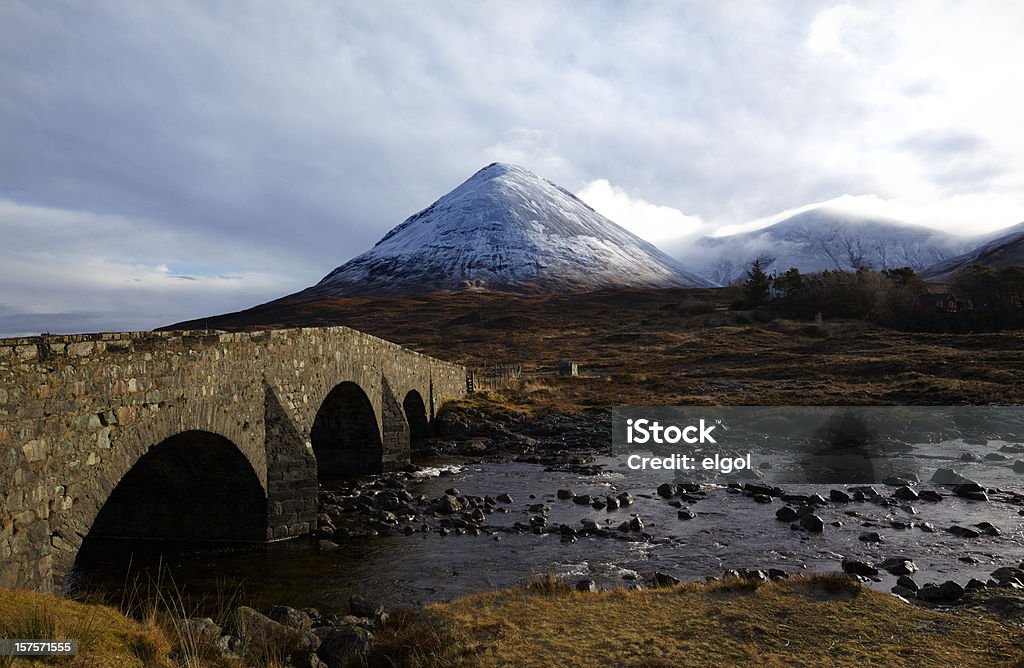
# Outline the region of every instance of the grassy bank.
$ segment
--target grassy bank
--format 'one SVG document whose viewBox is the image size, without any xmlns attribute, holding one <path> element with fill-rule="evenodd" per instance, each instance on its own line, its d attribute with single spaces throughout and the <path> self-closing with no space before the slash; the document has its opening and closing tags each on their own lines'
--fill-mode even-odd
<svg viewBox="0 0 1024 668">
<path fill-rule="evenodd" d="M 843 575 L 797 577 L 783 582 L 757 583 L 733 579 L 708 584 L 690 583 L 659 589 L 577 592 L 553 577 L 522 587 L 474 595 L 420 610 L 395 612 L 366 657 L 352 657 L 348 666 L 442 667 L 455 666 L 622 666 L 654 668 L 682 665 L 792 666 L 855 665 L 916 666 L 1024 666 L 1021 626 L 967 607 L 949 611 L 925 609 L 860 585 Z M 80 603 L 45 594 L 0 589 L 0 619 L 6 637 L 77 638 L 80 642 L 79 657 L 0 662 L 0 666 L 19 665 L 117 666 L 196 666 L 287 665 L 286 659 L 251 661 L 181 652 L 173 627 L 135 621 L 110 607 Z"/>
<path fill-rule="evenodd" d="M 366 664 L 437 666 L 625 666 L 650 667 L 691 665 L 810 666 L 834 665 L 937 666 L 1022 665 L 1021 628 L 1001 621 L 921 608 L 861 585 L 843 576 L 815 576 L 759 585 L 737 580 L 706 584 L 690 583 L 671 588 L 592 593 L 578 592 L 553 582 L 516 589 L 476 595 L 428 608 L 384 633 Z"/>
<path fill-rule="evenodd" d="M 17 590 L 0 590 L 0 632 L 4 638 L 45 639 L 74 639 L 79 641 L 79 655 L 75 657 L 56 657 L 31 661 L 0 656 L 0 667 L 23 665 L 58 665 L 99 667 L 164 666 L 175 665 L 170 661 L 171 642 L 166 633 L 153 622 L 143 623 L 128 618 L 112 607 L 82 603 L 47 594 Z"/>
</svg>

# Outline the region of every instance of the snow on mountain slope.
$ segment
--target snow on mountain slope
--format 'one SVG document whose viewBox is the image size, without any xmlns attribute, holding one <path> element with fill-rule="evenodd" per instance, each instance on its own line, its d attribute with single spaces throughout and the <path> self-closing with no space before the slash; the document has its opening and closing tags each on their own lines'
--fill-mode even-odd
<svg viewBox="0 0 1024 668">
<path fill-rule="evenodd" d="M 303 295 L 395 294 L 464 289 L 473 286 L 516 292 L 575 292 L 617 287 L 706 287 L 714 284 L 687 270 L 659 249 L 605 218 L 564 189 L 518 166 L 494 163 L 483 168 L 463 184 L 390 231 L 372 249 L 335 269 Z"/>
<path fill-rule="evenodd" d="M 964 253 L 937 263 L 927 268 L 922 274 L 926 279 L 941 281 L 947 280 L 960 270 L 974 264 L 981 264 L 997 270 L 1011 266 L 1024 266 L 1024 222 L 1010 228 L 1001 230 L 998 236 Z"/>
<path fill-rule="evenodd" d="M 892 221 L 863 218 L 820 207 L 794 216 L 763 229 L 721 237 L 704 237 L 695 243 L 691 252 L 683 256 L 701 274 L 724 285 L 743 277 L 753 261 L 759 258 L 767 271 L 783 272 L 792 266 L 806 272 L 838 269 L 852 271 L 862 266 L 877 270 L 909 266 L 919 271 L 937 262 L 963 252 L 977 241 L 931 229 Z"/>
</svg>

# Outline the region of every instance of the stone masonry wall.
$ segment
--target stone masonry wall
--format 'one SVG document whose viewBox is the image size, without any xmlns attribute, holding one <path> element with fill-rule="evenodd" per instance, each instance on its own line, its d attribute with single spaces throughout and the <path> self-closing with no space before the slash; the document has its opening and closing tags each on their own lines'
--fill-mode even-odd
<svg viewBox="0 0 1024 668">
<path fill-rule="evenodd" d="M 465 369 L 342 326 L 241 333 L 204 332 L 115 333 L 0 340 L 0 585 L 58 589 L 94 519 L 113 488 L 148 449 L 181 432 L 197 429 L 229 439 L 245 457 L 267 495 L 267 540 L 303 534 L 314 528 L 316 501 L 316 465 L 310 445 L 310 430 L 323 399 L 339 382 L 356 382 L 370 399 L 381 431 L 385 469 L 408 460 L 408 426 L 401 410 L 403 399 L 411 389 L 421 393 L 431 420 L 444 402 L 465 395 Z"/>
</svg>

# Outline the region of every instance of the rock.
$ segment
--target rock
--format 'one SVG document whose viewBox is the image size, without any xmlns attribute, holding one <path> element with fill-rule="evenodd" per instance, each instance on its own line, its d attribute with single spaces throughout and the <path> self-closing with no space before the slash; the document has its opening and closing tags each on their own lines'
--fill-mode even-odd
<svg viewBox="0 0 1024 668">
<path fill-rule="evenodd" d="M 952 603 L 958 601 L 963 597 L 965 592 L 964 588 L 954 581 L 947 581 L 939 586 L 932 584 L 928 584 L 917 591 L 917 599 L 931 603 Z"/>
<path fill-rule="evenodd" d="M 756 494 L 752 496 L 752 497 L 755 502 L 763 504 L 768 504 L 772 503 L 772 497 L 768 495 L 764 494 Z"/>
<path fill-rule="evenodd" d="M 745 491 L 749 492 L 752 496 L 761 495 L 772 497 L 782 497 L 784 493 L 781 488 L 758 484 L 746 483 L 743 488 Z"/>
<path fill-rule="evenodd" d="M 739 569 L 739 574 L 742 579 L 749 581 L 757 581 L 764 582 L 769 581 L 769 576 L 765 571 L 758 569 Z"/>
<path fill-rule="evenodd" d="M 573 502 L 578 505 L 589 505 L 593 502 L 594 497 L 590 495 L 577 495 L 572 498 Z"/>
<path fill-rule="evenodd" d="M 184 620 L 183 625 L 188 634 L 188 638 L 192 641 L 197 641 L 197 644 L 202 643 L 215 645 L 221 636 L 222 630 L 211 618 L 205 617 L 196 617 Z"/>
<path fill-rule="evenodd" d="M 933 502 L 941 502 L 944 497 L 939 493 L 935 491 L 931 490 L 926 490 L 919 493 L 919 497 L 922 501 Z"/>
<path fill-rule="evenodd" d="M 971 482 L 971 481 L 950 469 L 942 468 L 938 468 L 931 478 L 931 482 L 936 484 L 951 485 L 962 484 Z"/>
<path fill-rule="evenodd" d="M 982 589 L 986 587 L 985 583 L 975 578 L 971 578 L 965 586 L 965 590 L 971 590 Z"/>
<path fill-rule="evenodd" d="M 628 492 L 622 492 L 616 496 L 622 506 L 627 506 L 633 504 L 633 499 L 632 495 Z"/>
<path fill-rule="evenodd" d="M 807 502 L 810 505 L 827 505 L 828 502 L 819 494 L 813 494 L 808 497 Z"/>
<path fill-rule="evenodd" d="M 836 489 L 832 489 L 829 494 L 829 497 L 832 502 L 843 503 L 849 503 L 853 501 L 850 495 L 843 491 Z"/>
<path fill-rule="evenodd" d="M 898 585 L 894 585 L 890 591 L 894 594 L 902 598 L 908 602 L 916 597 L 916 592 L 907 588 L 902 587 Z"/>
<path fill-rule="evenodd" d="M 777 520 L 785 522 L 792 522 L 796 520 L 798 516 L 796 511 L 791 506 L 785 506 L 778 509 L 775 513 Z"/>
<path fill-rule="evenodd" d="M 556 494 L 558 499 L 563 500 L 571 499 L 575 496 L 575 492 L 571 489 L 559 489 Z"/>
<path fill-rule="evenodd" d="M 312 627 L 312 618 L 306 613 L 300 610 L 287 606 L 272 606 L 268 612 L 268 617 L 273 620 L 290 628 L 300 631 L 309 631 Z"/>
<path fill-rule="evenodd" d="M 503 494 L 498 495 L 496 499 L 499 502 L 505 504 L 509 504 L 513 503 L 513 498 L 510 494 L 506 493 L 501 493 Z"/>
<path fill-rule="evenodd" d="M 822 519 L 813 513 L 812 514 L 808 514 L 800 518 L 800 526 L 810 532 L 822 532 L 824 527 L 824 523 Z"/>
<path fill-rule="evenodd" d="M 890 476 L 883 480 L 883 484 L 890 486 L 894 486 L 898 487 L 903 486 L 909 486 L 919 481 L 918 477 L 913 474 L 906 474 L 908 475 Z"/>
<path fill-rule="evenodd" d="M 981 530 L 984 534 L 991 536 L 997 536 L 1002 535 L 998 528 L 991 524 L 990 522 L 985 521 L 975 524 L 974 526 Z"/>
<path fill-rule="evenodd" d="M 603 510 L 606 506 L 606 502 L 603 498 L 599 497 L 594 497 L 591 503 L 592 507 L 597 510 Z"/>
<path fill-rule="evenodd" d="M 678 495 L 679 489 L 677 485 L 670 483 L 663 483 L 657 487 L 657 494 L 664 498 L 672 498 Z"/>
<path fill-rule="evenodd" d="M 916 564 L 911 560 L 899 557 L 887 559 L 877 565 L 877 566 L 893 575 L 904 576 L 908 576 L 918 570 Z"/>
<path fill-rule="evenodd" d="M 448 495 L 456 497 L 461 496 L 461 492 L 455 487 L 452 487 L 445 490 L 445 495 Z"/>
<path fill-rule="evenodd" d="M 962 452 L 959 458 L 961 461 L 968 462 L 977 462 L 982 460 L 977 454 L 970 452 Z"/>
<path fill-rule="evenodd" d="M 931 523 L 927 522 L 922 522 L 917 525 L 922 531 L 929 533 L 935 533 L 936 529 Z"/>
<path fill-rule="evenodd" d="M 693 511 L 686 509 L 680 509 L 677 514 L 679 520 L 688 520 L 693 519 L 697 516 Z"/>
<path fill-rule="evenodd" d="M 1016 460 L 1012 467 L 1013 471 L 1019 473 L 1024 473 L 1024 461 Z"/>
<path fill-rule="evenodd" d="M 953 487 L 953 493 L 962 497 L 982 501 L 988 501 L 988 497 L 983 487 L 977 483 L 972 482 L 958 484 Z"/>
<path fill-rule="evenodd" d="M 448 494 L 444 494 L 437 502 L 438 511 L 444 514 L 452 514 L 460 512 L 464 506 L 462 502 L 454 495 Z"/>
<path fill-rule="evenodd" d="M 858 539 L 861 541 L 866 542 L 878 543 L 882 542 L 883 538 L 878 532 L 864 532 L 859 535 Z"/>
<path fill-rule="evenodd" d="M 366 653 L 373 641 L 373 635 L 367 630 L 358 626 L 343 626 L 323 629 L 323 633 L 319 628 L 317 634 L 321 639 L 321 643 L 317 651 L 317 656 L 324 661 L 329 668 L 340 668 L 352 654 L 361 655 Z"/>
<path fill-rule="evenodd" d="M 919 494 L 909 486 L 902 486 L 893 493 L 893 497 L 899 499 L 909 501 L 913 501 L 919 499 Z"/>
<path fill-rule="evenodd" d="M 639 516 L 634 516 L 629 522 L 629 526 L 630 530 L 634 531 L 639 532 L 643 530 L 645 526 L 643 522 Z"/>
<path fill-rule="evenodd" d="M 374 618 L 384 612 L 384 605 L 370 600 L 360 595 L 352 595 L 349 600 L 349 609 L 351 614 L 357 617 L 370 618 Z"/>
<path fill-rule="evenodd" d="M 956 536 L 964 538 L 976 538 L 981 535 L 979 531 L 957 525 L 953 525 L 946 530 Z"/>
<path fill-rule="evenodd" d="M 317 544 L 319 552 L 329 552 L 337 550 L 340 548 L 340 545 L 332 541 L 324 539 L 320 539 Z"/>
<path fill-rule="evenodd" d="M 654 587 L 670 587 L 681 583 L 678 579 L 670 575 L 656 571 L 652 579 Z"/>
<path fill-rule="evenodd" d="M 984 459 L 990 461 L 1007 461 L 1008 457 L 1000 453 L 996 452 L 992 452 L 985 455 Z"/>
<path fill-rule="evenodd" d="M 598 590 L 596 581 L 588 578 L 589 579 L 582 579 L 577 582 L 575 586 L 575 590 L 581 592 L 597 592 Z"/>
<path fill-rule="evenodd" d="M 901 575 L 897 580 L 897 585 L 904 587 L 916 592 L 919 588 L 919 586 L 914 579 L 906 575 Z"/>
<path fill-rule="evenodd" d="M 298 632 L 283 625 L 247 606 L 240 606 L 229 616 L 225 631 L 237 637 L 245 645 L 256 644 L 266 646 L 286 643 L 290 639 L 297 637 Z"/>
<path fill-rule="evenodd" d="M 959 600 L 964 596 L 965 592 L 964 588 L 954 581 L 950 580 L 943 583 L 939 588 L 940 594 L 943 600 L 950 602 L 954 602 Z"/>
<path fill-rule="evenodd" d="M 609 496 L 605 498 L 606 504 L 606 510 L 609 511 L 617 510 L 620 506 L 620 502 L 617 498 L 612 496 Z"/>
<path fill-rule="evenodd" d="M 768 576 L 770 580 L 775 581 L 787 579 L 789 578 L 789 574 L 784 571 L 780 569 L 772 568 L 768 568 Z"/>
<path fill-rule="evenodd" d="M 842 570 L 846 573 L 866 577 L 874 577 L 878 575 L 878 569 L 863 561 L 852 559 L 843 559 L 842 564 Z"/>
<path fill-rule="evenodd" d="M 1013 567 L 1001 567 L 991 573 L 991 577 L 1000 583 L 1015 579 L 1024 583 L 1024 570 Z"/>
</svg>

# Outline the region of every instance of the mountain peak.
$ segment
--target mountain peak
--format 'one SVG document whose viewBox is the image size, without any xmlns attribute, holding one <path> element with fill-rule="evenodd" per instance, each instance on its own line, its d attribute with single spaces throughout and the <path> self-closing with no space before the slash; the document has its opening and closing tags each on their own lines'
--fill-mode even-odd
<svg viewBox="0 0 1024 668">
<path fill-rule="evenodd" d="M 495 162 L 484 167 L 456 188 L 391 230 L 369 251 L 334 270 L 309 291 L 332 295 L 409 293 L 459 289 L 474 286 L 517 292 L 573 292 L 618 287 L 685 287 L 712 286 L 710 282 L 686 270 L 655 247 L 597 213 L 570 192 L 517 165 Z"/>
</svg>

